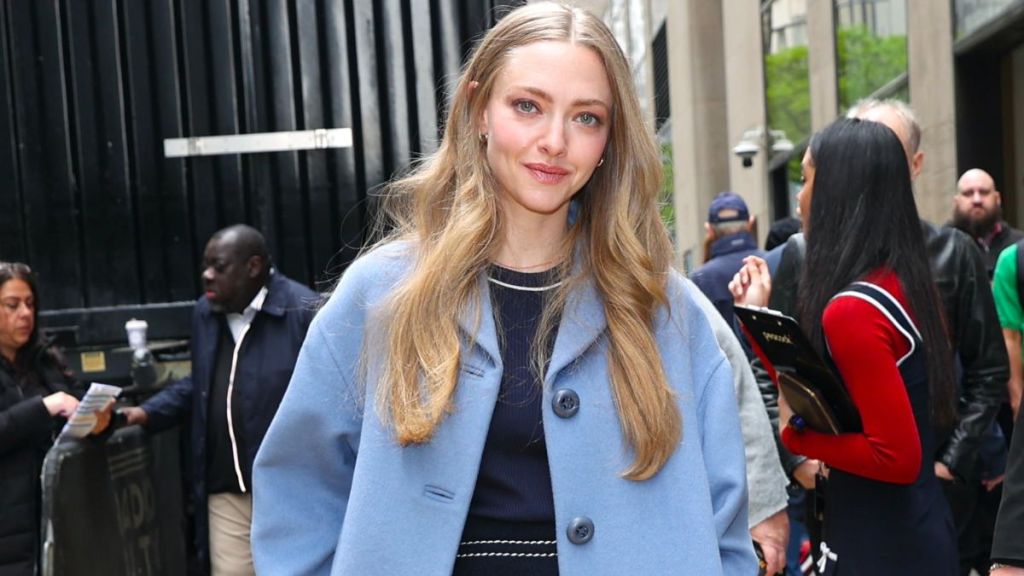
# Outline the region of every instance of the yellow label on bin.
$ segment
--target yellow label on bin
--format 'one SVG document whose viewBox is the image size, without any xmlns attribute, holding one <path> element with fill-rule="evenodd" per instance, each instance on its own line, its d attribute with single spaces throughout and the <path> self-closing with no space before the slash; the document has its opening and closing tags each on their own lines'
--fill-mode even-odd
<svg viewBox="0 0 1024 576">
<path fill-rule="evenodd" d="M 80 355 L 82 372 L 101 372 L 106 371 L 105 353 L 102 351 L 96 351 L 92 352 L 82 352 Z"/>
</svg>

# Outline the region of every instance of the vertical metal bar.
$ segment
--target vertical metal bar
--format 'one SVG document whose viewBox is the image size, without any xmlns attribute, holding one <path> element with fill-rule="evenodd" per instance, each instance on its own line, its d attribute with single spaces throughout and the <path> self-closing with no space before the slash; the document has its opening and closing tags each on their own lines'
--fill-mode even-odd
<svg viewBox="0 0 1024 576">
<path fill-rule="evenodd" d="M 91 4 L 91 39 L 93 63 L 78 57 L 71 62 L 75 76 L 83 91 L 92 91 L 95 99 L 92 108 L 76 107 L 74 118 L 83 122 L 87 117 L 93 130 L 91 134 L 79 129 L 74 145 L 81 151 L 92 148 L 96 164 L 88 167 L 82 162 L 77 192 L 81 198 L 81 215 L 83 230 L 83 255 L 91 306 L 107 306 L 140 301 L 139 281 L 134 265 L 124 265 L 136 262 L 135 231 L 129 182 L 131 174 L 128 156 L 125 123 L 128 111 L 124 97 L 120 13 L 117 0 L 103 0 Z"/>
<path fill-rule="evenodd" d="M 16 109 L 16 116 L 22 124 L 20 146 L 20 171 L 25 189 L 33 192 L 24 196 L 25 225 L 28 232 L 28 258 L 42 282 L 40 289 L 42 299 L 54 308 L 81 306 L 85 301 L 82 286 L 81 240 L 74 189 L 75 176 L 71 164 L 68 129 L 69 116 L 65 79 L 65 65 L 62 48 L 63 31 L 58 2 L 54 0 L 39 0 L 12 4 L 12 37 Z"/>
<path fill-rule="evenodd" d="M 243 96 L 243 108 L 239 114 L 243 119 L 244 131 L 248 133 L 274 130 L 273 101 L 270 91 L 274 64 L 276 56 L 268 46 L 268 36 L 265 28 L 267 11 L 260 9 L 266 6 L 263 1 L 237 0 L 238 14 L 238 42 L 242 73 L 239 88 Z M 277 251 L 278 224 L 274 177 L 278 167 L 275 163 L 255 158 L 246 158 L 242 160 L 245 178 L 245 209 L 236 221 L 246 221 L 260 229 L 266 237 L 272 251 Z"/>
<path fill-rule="evenodd" d="M 323 49 L 325 45 L 320 20 L 324 17 L 321 2 L 306 1 L 295 3 L 294 40 L 297 46 L 297 76 L 303 123 L 303 128 L 318 128 L 327 126 L 325 115 L 325 99 L 341 97 L 324 90 L 327 55 Z M 335 250 L 332 232 L 336 223 L 333 218 L 331 197 L 332 189 L 328 169 L 329 155 L 325 150 L 300 154 L 304 178 L 303 186 L 306 200 L 304 218 L 306 224 L 301 231 L 309 268 L 306 278 L 311 281 L 325 268 Z"/>
<path fill-rule="evenodd" d="M 216 134 L 237 134 L 242 132 L 238 78 L 238 63 L 239 49 L 235 39 L 240 36 L 241 51 L 243 55 L 242 74 L 244 79 L 246 68 L 244 64 L 245 28 L 241 27 L 236 35 L 231 0 L 207 0 L 207 22 L 209 49 L 207 55 L 209 59 L 212 103 L 212 132 Z M 220 157 L 212 160 L 217 180 L 217 228 L 230 224 L 244 221 L 246 212 L 246 196 L 247 188 L 241 159 L 234 157 Z M 239 19 L 243 12 L 239 8 Z"/>
<path fill-rule="evenodd" d="M 208 56 L 210 50 L 206 12 L 206 0 L 180 0 L 181 20 L 180 28 L 182 75 L 185 86 L 185 94 L 182 135 L 214 133 L 211 85 L 209 81 L 211 74 Z M 214 165 L 214 159 L 202 159 L 177 165 L 186 177 L 186 197 L 191 225 L 189 230 L 190 242 L 193 247 L 192 253 L 200 259 L 207 239 L 215 230 L 219 221 L 217 213 L 217 194 L 209 194 L 210 190 L 219 190 Z M 200 289 L 200 280 L 193 272 L 190 285 L 194 294 Z"/>
<path fill-rule="evenodd" d="M 126 95 L 132 114 L 126 119 L 130 140 L 130 152 L 136 169 L 133 176 L 139 277 L 143 302 L 164 302 L 194 298 L 193 279 L 197 267 L 192 261 L 194 254 L 187 232 L 190 228 L 183 162 L 164 161 L 159 144 L 164 135 L 177 136 L 182 133 L 179 77 L 180 71 L 176 58 L 175 18 L 171 0 L 154 0 L 148 3 L 124 2 L 123 7 L 124 50 L 126 59 Z"/>
<path fill-rule="evenodd" d="M 11 2 L 0 2 L 0 182 L 9 183 L 0 187 L 0 247 L 0 259 L 23 261 L 27 259 L 26 233 L 22 209 L 22 185 L 18 162 L 19 135 L 14 94 L 14 85 L 12 76 L 13 54 L 9 30 Z"/>
<path fill-rule="evenodd" d="M 305 202 L 300 168 L 297 153 L 287 152 L 274 155 L 271 159 L 276 175 L 272 185 L 260 199 L 261 207 L 273 206 L 276 226 L 273 231 L 264 231 L 275 238 L 277 263 L 283 271 L 291 276 L 305 279 L 308 275 L 308 263 L 302 235 L 305 228 L 304 207 Z M 265 0 L 266 11 L 263 24 L 270 94 L 268 111 L 272 122 L 270 129 L 276 131 L 286 131 L 295 130 L 297 126 L 297 92 L 294 84 L 296 56 L 293 52 L 292 41 L 294 27 L 287 0 Z"/>
<path fill-rule="evenodd" d="M 392 170 L 398 170 L 408 165 L 411 160 L 410 146 L 411 142 L 410 133 L 409 94 L 406 73 L 406 65 L 402 19 L 401 0 L 381 0 L 381 32 L 386 41 L 382 43 L 384 50 L 379 56 L 384 63 L 385 76 L 383 89 L 387 108 L 385 122 L 389 135 Z"/>
<path fill-rule="evenodd" d="M 354 149 L 326 151 L 330 164 L 333 187 L 331 196 L 333 227 L 330 235 L 335 251 L 340 250 L 340 254 L 324 263 L 318 270 L 324 271 L 327 277 L 337 274 L 338 270 L 355 257 L 357 250 L 362 243 L 365 223 L 365 186 L 360 186 L 356 159 L 359 153 Z M 322 22 L 324 31 L 324 48 L 327 91 L 331 126 L 354 126 L 355 118 L 353 107 L 358 100 L 359 93 L 350 80 L 351 76 L 358 73 L 350 51 L 354 38 L 347 33 L 351 18 L 346 11 L 344 0 L 323 0 Z M 333 265 L 335 270 L 325 269 L 329 265 Z"/>
<path fill-rule="evenodd" d="M 364 170 L 364 188 L 369 189 L 382 183 L 385 177 L 383 159 L 384 153 L 381 128 L 380 85 L 378 81 L 377 68 L 376 30 L 372 0 L 353 0 L 353 26 L 355 33 L 355 56 L 357 63 L 357 79 L 355 83 L 358 88 L 360 107 L 359 111 L 361 134 L 356 137 L 357 147 L 361 145 L 361 153 Z"/>
<path fill-rule="evenodd" d="M 196 271 L 199 267 L 198 256 L 191 241 L 186 171 L 184 163 L 163 161 L 156 141 L 146 142 L 144 151 L 140 148 L 139 156 L 152 163 L 153 169 L 147 169 L 147 178 L 156 179 L 148 183 L 155 197 L 145 208 L 152 209 L 151 218 L 160 218 L 162 233 L 143 236 L 143 240 L 151 249 L 156 242 L 161 251 L 153 257 L 159 259 L 161 272 L 149 278 L 163 278 L 167 292 L 166 301 L 179 301 L 191 299 L 195 294 Z M 152 63 L 148 71 L 147 84 L 152 84 L 151 97 L 152 131 L 157 138 L 180 136 L 184 131 L 183 120 L 185 103 L 182 99 L 186 70 L 177 56 L 180 49 L 177 32 L 183 25 L 174 11 L 175 0 L 154 0 L 152 4 L 150 33 L 153 46 Z M 148 228 L 148 217 L 139 231 Z"/>
<path fill-rule="evenodd" d="M 436 90 L 434 68 L 434 58 L 432 52 L 423 48 L 432 45 L 431 36 L 434 25 L 428 3 L 414 0 L 410 2 L 411 48 L 409 52 L 412 59 L 414 89 L 411 93 L 413 99 L 409 106 L 416 108 L 418 140 L 414 145 L 420 153 L 430 153 L 436 149 L 438 142 L 438 108 L 435 94 Z"/>
</svg>

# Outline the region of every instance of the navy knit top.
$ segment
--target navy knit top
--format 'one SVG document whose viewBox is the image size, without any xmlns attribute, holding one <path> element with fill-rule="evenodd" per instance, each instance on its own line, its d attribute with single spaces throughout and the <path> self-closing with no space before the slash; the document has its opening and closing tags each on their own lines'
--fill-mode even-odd
<svg viewBox="0 0 1024 576">
<path fill-rule="evenodd" d="M 545 299 L 553 294 L 558 285 L 556 270 L 526 274 L 492 265 L 489 271 L 491 300 L 496 324 L 500 333 L 499 342 L 503 365 L 503 374 L 483 453 L 475 491 L 469 510 L 470 515 L 509 521 L 554 521 L 554 509 L 550 475 L 542 419 L 542 380 L 531 367 L 531 346 L 539 326 Z M 554 342 L 553 329 L 547 343 L 549 355 Z"/>
</svg>

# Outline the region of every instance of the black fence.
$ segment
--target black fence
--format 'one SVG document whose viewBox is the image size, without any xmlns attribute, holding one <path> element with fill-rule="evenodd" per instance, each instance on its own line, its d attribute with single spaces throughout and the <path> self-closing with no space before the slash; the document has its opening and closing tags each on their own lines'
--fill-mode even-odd
<svg viewBox="0 0 1024 576">
<path fill-rule="evenodd" d="M 177 429 L 151 436 L 135 426 L 119 430 L 104 444 L 89 441 L 61 443 L 48 452 L 43 471 L 42 572 L 44 576 L 91 576 L 99 574 L 110 576 L 179 576 L 187 573 L 186 536 L 186 517 L 181 482 Z"/>
<path fill-rule="evenodd" d="M 81 326 L 92 309 L 133 309 L 145 305 L 172 303 L 187 327 L 187 311 L 199 289 L 198 270 L 205 241 L 216 229 L 235 222 L 248 222 L 265 232 L 280 270 L 308 284 L 336 277 L 355 254 L 367 226 L 367 193 L 435 146 L 447 89 L 475 37 L 492 24 L 504 5 L 522 4 L 517 0 L 0 0 L 0 259 L 31 263 L 41 281 L 41 301 L 48 325 Z M 167 138 L 352 127 L 355 146 L 343 149 L 176 159 L 164 158 L 162 141 Z M 79 331 L 77 338 L 86 342 L 96 339 Z"/>
</svg>

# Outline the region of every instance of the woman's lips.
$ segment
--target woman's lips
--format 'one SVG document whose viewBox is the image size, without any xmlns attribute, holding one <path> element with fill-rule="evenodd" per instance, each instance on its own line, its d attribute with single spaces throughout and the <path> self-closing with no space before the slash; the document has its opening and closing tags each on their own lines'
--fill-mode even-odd
<svg viewBox="0 0 1024 576">
<path fill-rule="evenodd" d="M 538 182 L 546 184 L 552 184 L 557 183 L 564 179 L 570 172 L 563 168 L 543 164 L 531 163 L 525 165 L 532 175 Z"/>
</svg>

